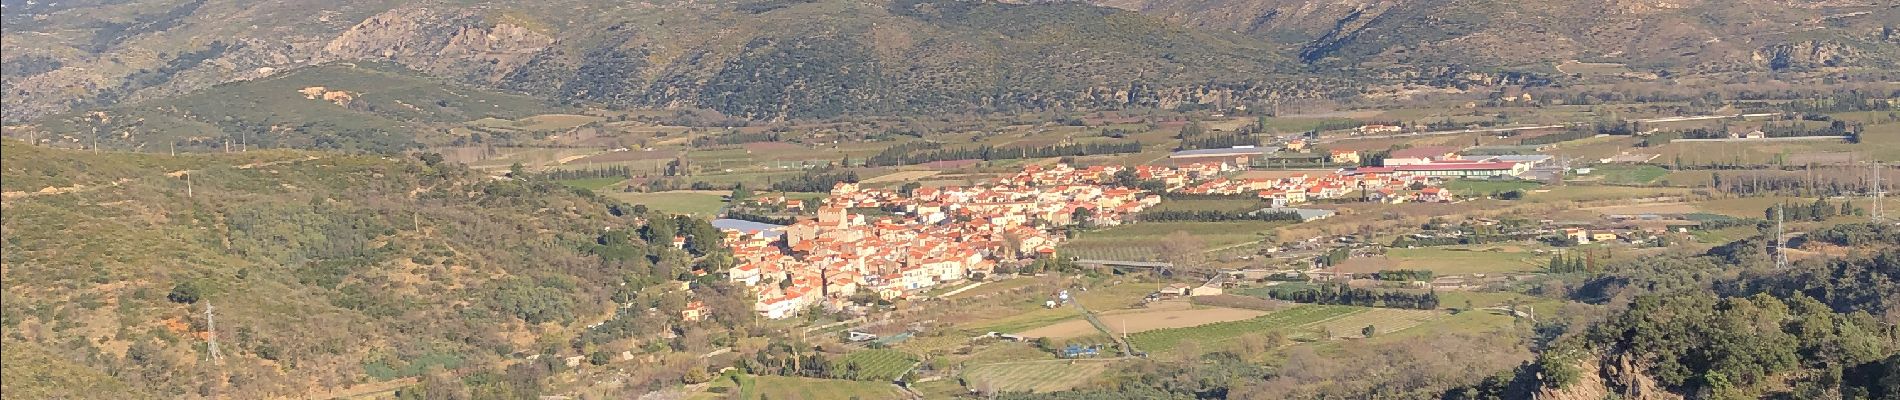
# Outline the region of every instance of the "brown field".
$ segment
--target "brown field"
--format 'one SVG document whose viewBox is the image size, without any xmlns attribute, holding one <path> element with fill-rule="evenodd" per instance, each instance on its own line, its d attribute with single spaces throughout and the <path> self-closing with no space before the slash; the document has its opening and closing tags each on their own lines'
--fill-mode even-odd
<svg viewBox="0 0 1900 400">
<path fill-rule="evenodd" d="M 1159 310 L 1154 311 L 1140 310 L 1100 315 L 1099 319 L 1113 330 L 1134 333 L 1159 329 L 1190 327 L 1214 323 L 1243 320 L 1268 314 L 1264 311 L 1228 308 L 1202 308 L 1197 309 Z M 1071 320 L 1022 332 L 1024 336 L 1039 337 L 1066 338 L 1101 334 L 1087 320 Z"/>
<path fill-rule="evenodd" d="M 753 143 L 747 143 L 740 145 L 745 149 L 752 152 L 777 151 L 794 151 L 806 149 L 805 147 L 797 144 L 781 142 L 755 142 Z"/>
<path fill-rule="evenodd" d="M 860 182 L 870 184 L 888 182 L 899 182 L 920 180 L 940 174 L 940 171 L 928 170 L 915 170 L 913 171 L 899 171 L 863 180 Z"/>
<path fill-rule="evenodd" d="M 1796 154 L 1788 157 L 1788 164 L 1800 165 L 1813 164 L 1821 165 L 1836 164 L 1851 164 L 1858 160 L 1863 158 L 1852 152 L 1809 152 Z"/>
<path fill-rule="evenodd" d="M 643 151 L 635 150 L 634 151 L 608 152 L 597 154 L 571 161 L 576 164 L 584 164 L 605 163 L 646 160 L 662 160 L 675 158 L 680 152 L 672 150 Z"/>
<path fill-rule="evenodd" d="M 1646 204 L 1592 207 L 1584 209 L 1607 215 L 1618 214 L 1686 214 L 1701 211 L 1696 207 L 1690 204 L 1678 203 L 1658 203 L 1656 204 Z"/>
</svg>

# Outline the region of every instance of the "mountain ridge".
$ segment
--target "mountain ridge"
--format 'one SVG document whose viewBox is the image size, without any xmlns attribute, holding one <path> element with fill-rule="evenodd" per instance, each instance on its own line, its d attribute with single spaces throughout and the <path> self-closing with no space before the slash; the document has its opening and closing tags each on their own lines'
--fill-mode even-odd
<svg viewBox="0 0 1900 400">
<path fill-rule="evenodd" d="M 656 2 L 613 4 L 576 0 L 529 4 L 489 3 L 186 0 L 136 3 L 87 2 L 8 8 L 9 31 L 4 35 L 7 120 L 14 122 L 70 110 L 179 95 L 223 82 L 258 78 L 309 65 L 368 60 L 390 61 L 434 75 L 568 103 L 617 107 L 704 108 L 753 119 L 828 118 L 847 115 L 1177 107 L 1187 104 L 1264 103 L 1293 98 L 1348 96 L 1379 85 L 1424 82 L 1436 85 L 1514 84 L 1570 80 L 1551 63 L 1572 60 L 1626 63 L 1637 71 L 1676 75 L 1892 68 L 1900 40 L 1878 22 L 1900 11 L 1852 1 L 1790 2 L 1751 0 L 1751 4 L 1802 4 L 1749 19 L 1705 2 L 1579 4 L 1560 1 L 1500 5 L 1483 2 L 1356 1 L 1321 3 L 1287 0 L 1115 1 L 1006 3 L 945 0 L 876 2 L 822 1 Z M 1520 82 L 1503 75 L 1535 76 Z"/>
</svg>

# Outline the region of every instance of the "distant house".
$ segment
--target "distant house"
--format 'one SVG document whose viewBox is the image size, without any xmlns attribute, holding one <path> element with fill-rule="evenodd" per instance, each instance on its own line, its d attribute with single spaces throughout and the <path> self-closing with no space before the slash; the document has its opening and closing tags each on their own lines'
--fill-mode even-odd
<svg viewBox="0 0 1900 400">
<path fill-rule="evenodd" d="M 862 342 L 871 341 L 879 339 L 879 335 L 857 331 L 849 331 L 847 334 L 847 339 L 852 342 Z"/>
<path fill-rule="evenodd" d="M 1403 131 L 1403 128 L 1399 126 L 1374 124 L 1372 125 L 1364 125 L 1355 129 L 1356 132 L 1364 134 L 1397 133 Z"/>
<path fill-rule="evenodd" d="M 1361 162 L 1361 157 L 1359 151 L 1335 149 L 1330 151 L 1329 157 L 1328 161 L 1337 164 L 1356 164 Z"/>
<path fill-rule="evenodd" d="M 1417 196 L 1419 202 L 1449 202 L 1453 200 L 1453 196 L 1450 190 L 1438 187 L 1427 187 L 1420 191 Z"/>
<path fill-rule="evenodd" d="M 1163 296 L 1167 296 L 1176 297 L 1189 295 L 1192 291 L 1192 286 L 1184 283 L 1172 283 L 1159 290 L 1158 293 Z"/>
<path fill-rule="evenodd" d="M 694 322 L 703 320 L 707 314 L 708 308 L 702 301 L 691 301 L 681 312 L 682 320 L 688 322 Z"/>
<path fill-rule="evenodd" d="M 1592 242 L 1588 230 L 1581 228 L 1566 228 L 1562 231 L 1565 237 L 1578 243 L 1579 244 L 1586 244 Z"/>
<path fill-rule="evenodd" d="M 1618 235 L 1615 232 L 1601 231 L 1590 234 L 1591 241 L 1596 242 L 1600 242 L 1613 241 L 1618 239 Z"/>
<path fill-rule="evenodd" d="M 1076 344 L 1070 344 L 1061 351 L 1062 358 L 1074 358 L 1095 357 L 1100 354 L 1099 346 L 1083 346 Z"/>
</svg>

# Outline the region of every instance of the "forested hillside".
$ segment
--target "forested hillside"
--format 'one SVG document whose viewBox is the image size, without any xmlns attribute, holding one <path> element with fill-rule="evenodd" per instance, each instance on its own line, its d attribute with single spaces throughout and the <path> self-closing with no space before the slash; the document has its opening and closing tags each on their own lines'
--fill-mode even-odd
<svg viewBox="0 0 1900 400">
<path fill-rule="evenodd" d="M 625 352 L 679 345 L 660 332 L 691 333 L 704 342 L 707 332 L 724 332 L 749 315 L 742 292 L 712 281 L 689 291 L 670 283 L 700 263 L 721 263 L 719 236 L 702 220 L 662 216 L 542 180 L 486 177 L 431 156 L 416 160 L 277 151 L 172 157 L 140 154 L 79 152 L 27 146 L 11 140 L 4 142 L 4 260 L 7 394 L 74 391 L 55 376 L 81 380 L 112 397 L 259 397 L 331 392 L 363 384 L 445 373 L 459 390 L 502 397 L 533 396 L 542 378 L 565 367 L 563 357 L 593 354 L 605 360 Z M 690 298 L 710 305 L 711 321 L 680 325 L 678 312 Z M 694 237 L 687 249 L 646 245 L 645 237 Z M 212 317 L 221 361 L 210 358 Z M 647 313 L 613 312 L 625 306 Z M 605 320 L 604 329 L 582 329 Z"/>
</svg>

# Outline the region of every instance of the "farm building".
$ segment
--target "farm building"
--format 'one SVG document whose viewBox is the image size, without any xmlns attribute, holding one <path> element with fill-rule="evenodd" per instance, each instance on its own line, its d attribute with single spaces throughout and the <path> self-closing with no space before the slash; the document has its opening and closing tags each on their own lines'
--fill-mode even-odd
<svg viewBox="0 0 1900 400">
<path fill-rule="evenodd" d="M 1070 344 L 1061 351 L 1062 358 L 1072 358 L 1095 357 L 1100 354 L 1099 346 L 1083 346 L 1075 344 Z"/>
<path fill-rule="evenodd" d="M 1425 164 L 1440 160 L 1458 159 L 1456 147 L 1419 147 L 1396 150 L 1390 152 L 1380 165 L 1385 166 L 1393 166 Z"/>
</svg>

